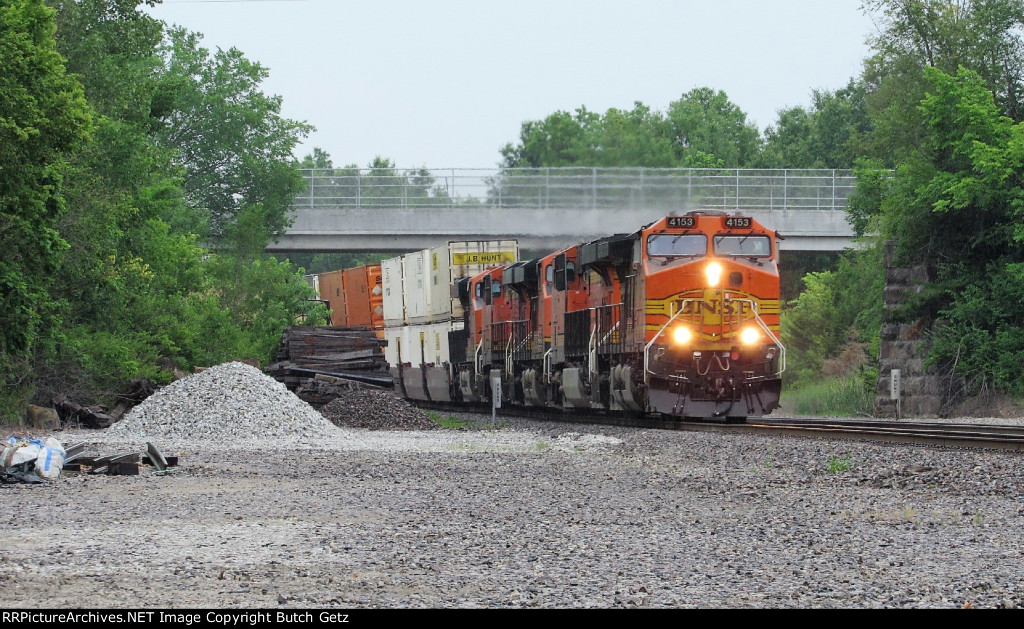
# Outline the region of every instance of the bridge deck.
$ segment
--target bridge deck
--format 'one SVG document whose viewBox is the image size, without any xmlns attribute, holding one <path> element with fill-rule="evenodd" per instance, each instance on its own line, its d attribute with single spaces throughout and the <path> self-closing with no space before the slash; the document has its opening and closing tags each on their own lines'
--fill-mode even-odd
<svg viewBox="0 0 1024 629">
<path fill-rule="evenodd" d="M 851 246 L 852 230 L 843 211 L 856 182 L 849 170 L 646 169 L 544 169 L 488 170 L 455 169 L 402 171 L 378 169 L 323 169 L 304 171 L 309 189 L 294 202 L 294 223 L 285 236 L 267 250 L 276 252 L 409 251 L 434 246 L 441 241 L 518 238 L 524 250 L 549 250 L 615 233 L 630 232 L 663 216 L 699 208 L 720 210 L 749 215 L 783 234 L 782 248 L 794 250 L 838 250 Z"/>
</svg>

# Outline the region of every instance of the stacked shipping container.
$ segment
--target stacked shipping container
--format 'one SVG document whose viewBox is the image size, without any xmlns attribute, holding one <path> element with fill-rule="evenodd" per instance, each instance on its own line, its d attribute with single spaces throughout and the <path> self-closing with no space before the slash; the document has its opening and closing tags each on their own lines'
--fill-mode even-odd
<svg viewBox="0 0 1024 629">
<path fill-rule="evenodd" d="M 519 253 L 517 240 L 497 240 L 493 241 L 459 241 L 385 260 L 381 264 L 383 316 L 388 344 L 385 349 L 385 357 L 396 377 L 399 364 L 412 373 L 405 374 L 406 394 L 413 399 L 428 399 L 427 390 L 431 393 L 429 399 L 440 400 L 448 399 L 448 377 L 446 365 L 450 360 L 449 333 L 464 328 L 461 302 L 450 291 L 457 280 L 475 275 L 491 267 L 518 261 Z M 422 373 L 422 378 L 416 377 L 415 373 Z"/>
<path fill-rule="evenodd" d="M 320 298 L 328 302 L 331 312 L 331 325 L 338 327 L 365 327 L 378 330 L 378 336 L 383 338 L 384 320 L 383 287 L 381 265 L 366 265 L 361 267 L 334 271 L 318 274 L 318 285 Z"/>
</svg>

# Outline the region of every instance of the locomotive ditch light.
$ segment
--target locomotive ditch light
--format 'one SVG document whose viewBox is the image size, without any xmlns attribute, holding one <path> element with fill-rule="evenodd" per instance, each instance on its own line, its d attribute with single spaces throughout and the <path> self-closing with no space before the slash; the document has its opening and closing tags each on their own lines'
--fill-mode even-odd
<svg viewBox="0 0 1024 629">
<path fill-rule="evenodd" d="M 706 266 L 705 271 L 707 282 L 710 287 L 717 287 L 720 283 L 723 271 L 722 265 L 716 262 L 711 262 Z"/>
<path fill-rule="evenodd" d="M 755 328 L 749 327 L 742 330 L 741 335 L 741 341 L 746 345 L 753 345 L 761 340 L 761 333 Z"/>
<path fill-rule="evenodd" d="M 692 340 L 692 332 L 686 326 L 681 326 L 674 329 L 672 333 L 672 337 L 674 342 L 679 345 L 686 345 Z"/>
</svg>

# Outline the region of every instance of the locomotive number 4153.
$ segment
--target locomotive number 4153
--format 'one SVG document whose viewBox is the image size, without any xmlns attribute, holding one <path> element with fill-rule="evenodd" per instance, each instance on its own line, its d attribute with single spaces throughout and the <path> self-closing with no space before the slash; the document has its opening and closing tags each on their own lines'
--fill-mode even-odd
<svg viewBox="0 0 1024 629">
<path fill-rule="evenodd" d="M 728 228 L 750 228 L 752 224 L 751 218 L 743 217 L 727 217 L 725 220 L 725 226 Z"/>
<path fill-rule="evenodd" d="M 668 227 L 673 228 L 693 228 L 696 224 L 696 219 L 691 216 L 685 216 L 681 217 L 668 217 Z"/>
</svg>

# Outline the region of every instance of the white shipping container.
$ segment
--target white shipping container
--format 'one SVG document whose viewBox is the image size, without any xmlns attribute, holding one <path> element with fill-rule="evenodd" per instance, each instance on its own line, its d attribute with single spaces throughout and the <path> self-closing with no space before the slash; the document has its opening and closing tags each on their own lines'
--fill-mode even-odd
<svg viewBox="0 0 1024 629">
<path fill-rule="evenodd" d="M 385 358 L 390 366 L 394 366 L 400 362 L 417 366 L 424 364 L 442 365 L 450 361 L 449 332 L 463 329 L 463 321 L 448 321 L 439 323 L 391 327 L 386 330 L 385 337 L 388 343 L 385 349 Z"/>
<path fill-rule="evenodd" d="M 399 362 L 399 355 L 406 356 L 406 348 L 402 336 L 403 327 L 389 327 L 385 329 L 385 339 L 388 343 L 384 348 L 384 353 L 385 359 L 389 366 L 396 366 Z"/>
<path fill-rule="evenodd" d="M 397 326 L 386 329 L 385 334 L 388 343 L 385 353 L 385 357 L 390 367 L 401 363 L 419 366 L 422 362 L 422 353 L 418 330 L 419 326 Z"/>
<path fill-rule="evenodd" d="M 436 365 L 442 365 L 450 361 L 449 332 L 463 329 L 463 322 L 460 320 L 454 320 L 437 323 L 429 324 L 425 332 L 426 350 L 427 361 Z"/>
<path fill-rule="evenodd" d="M 403 271 L 405 295 L 405 320 L 407 324 L 420 324 L 429 322 L 430 302 L 431 294 L 428 288 L 427 260 L 429 259 L 429 249 L 406 254 L 403 258 Z"/>
<path fill-rule="evenodd" d="M 451 287 L 456 280 L 475 275 L 491 267 L 514 263 L 519 260 L 519 249 L 517 240 L 496 240 L 492 241 L 453 241 L 427 251 L 425 261 L 429 266 L 429 294 L 425 299 L 429 321 L 440 322 L 456 319 L 461 320 L 463 313 L 460 301 L 451 297 Z"/>
<path fill-rule="evenodd" d="M 404 325 L 406 320 L 404 300 L 403 271 L 403 255 L 395 258 L 388 259 L 381 262 L 382 277 L 384 320 L 387 327 Z"/>
</svg>

